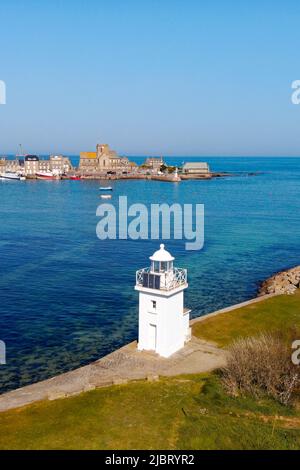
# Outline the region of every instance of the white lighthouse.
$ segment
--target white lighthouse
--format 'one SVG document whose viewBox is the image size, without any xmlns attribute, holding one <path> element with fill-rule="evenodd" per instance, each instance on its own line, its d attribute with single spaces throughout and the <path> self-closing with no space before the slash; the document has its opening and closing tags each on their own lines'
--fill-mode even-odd
<svg viewBox="0 0 300 470">
<path fill-rule="evenodd" d="M 184 290 L 188 287 L 187 280 L 187 270 L 173 267 L 174 257 L 165 249 L 162 243 L 160 249 L 153 254 L 150 258 L 151 262 L 151 266 L 140 270 L 136 272 L 136 284 L 135 288 L 139 293 L 139 329 L 138 350 L 152 350 L 164 357 L 168 357 L 180 349 L 184 347 L 185 342 L 189 341 L 191 336 L 191 331 L 189 325 L 189 316 L 190 310 L 184 307 Z"/>
</svg>

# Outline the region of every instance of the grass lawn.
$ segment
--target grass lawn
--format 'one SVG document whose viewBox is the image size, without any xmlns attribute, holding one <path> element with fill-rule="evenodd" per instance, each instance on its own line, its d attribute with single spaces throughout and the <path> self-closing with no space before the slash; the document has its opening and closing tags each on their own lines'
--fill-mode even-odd
<svg viewBox="0 0 300 470">
<path fill-rule="evenodd" d="M 231 398 L 225 394 L 216 375 L 206 374 L 163 379 L 151 383 L 144 381 L 104 388 L 82 394 L 76 397 L 49 402 L 43 402 L 20 409 L 0 414 L 0 449 L 300 449 L 300 412 L 280 405 L 271 400 L 256 401 L 248 398 Z"/>
<path fill-rule="evenodd" d="M 260 302 L 209 318 L 193 325 L 193 334 L 197 337 L 216 342 L 219 346 L 223 347 L 228 345 L 235 339 L 245 336 L 251 336 L 263 332 L 275 330 L 286 331 L 296 327 L 300 332 L 300 289 L 293 295 L 280 295 Z"/>
</svg>

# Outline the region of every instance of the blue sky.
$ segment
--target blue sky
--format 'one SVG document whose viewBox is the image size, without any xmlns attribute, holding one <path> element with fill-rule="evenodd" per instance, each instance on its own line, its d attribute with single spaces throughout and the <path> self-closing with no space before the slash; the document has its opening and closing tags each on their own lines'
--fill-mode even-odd
<svg viewBox="0 0 300 470">
<path fill-rule="evenodd" d="M 250 0 L 246 1 L 156 0 L 53 0 L 49 1 L 23 0 L 0 0 L 0 79 L 7 83 L 7 104 L 0 107 L 0 154 L 16 152 L 18 143 L 22 142 L 26 151 L 40 153 L 60 152 L 77 154 L 82 150 L 93 150 L 97 142 L 107 142 L 121 154 L 136 155 L 253 155 L 300 155 L 300 107 L 291 103 L 291 82 L 300 78 L 299 52 L 300 40 L 300 2 L 291 0 L 283 1 Z"/>
</svg>

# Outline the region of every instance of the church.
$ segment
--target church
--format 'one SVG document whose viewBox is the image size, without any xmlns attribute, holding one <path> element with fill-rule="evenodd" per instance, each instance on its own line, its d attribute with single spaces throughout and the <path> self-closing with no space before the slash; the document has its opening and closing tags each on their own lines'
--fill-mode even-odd
<svg viewBox="0 0 300 470">
<path fill-rule="evenodd" d="M 112 171 L 126 171 L 130 167 L 130 163 L 127 157 L 120 157 L 115 151 L 111 150 L 108 144 L 97 144 L 96 148 L 96 152 L 80 152 L 80 160 L 79 169 L 84 173 L 92 173 Z"/>
</svg>

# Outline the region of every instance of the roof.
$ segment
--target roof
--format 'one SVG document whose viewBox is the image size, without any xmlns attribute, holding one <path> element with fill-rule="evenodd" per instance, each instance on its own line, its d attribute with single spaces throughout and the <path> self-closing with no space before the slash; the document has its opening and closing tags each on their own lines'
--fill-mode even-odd
<svg viewBox="0 0 300 470">
<path fill-rule="evenodd" d="M 35 155 L 26 155 L 25 157 L 25 161 L 39 161 L 39 157 Z"/>
<path fill-rule="evenodd" d="M 83 158 L 86 159 L 96 159 L 97 157 L 97 153 L 95 152 L 80 152 L 80 158 L 83 159 Z"/>
<path fill-rule="evenodd" d="M 161 261 L 159 262 L 173 261 L 174 259 L 170 253 L 164 249 L 164 244 L 160 244 L 160 249 L 155 252 L 150 258 L 151 261 Z"/>
<path fill-rule="evenodd" d="M 209 169 L 208 163 L 206 162 L 187 162 L 189 163 L 185 163 L 183 166 L 184 169 Z"/>
</svg>

